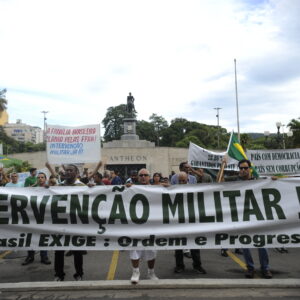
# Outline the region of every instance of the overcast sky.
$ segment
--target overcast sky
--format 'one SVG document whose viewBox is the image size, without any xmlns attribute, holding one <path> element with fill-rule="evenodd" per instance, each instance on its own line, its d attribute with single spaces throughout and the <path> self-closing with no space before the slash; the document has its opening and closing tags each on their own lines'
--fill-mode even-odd
<svg viewBox="0 0 300 300">
<path fill-rule="evenodd" d="M 0 0 L 0 89 L 7 88 L 9 121 L 13 123 L 18 119 L 27 124 L 43 127 L 43 111 L 49 111 L 47 118 L 49 124 L 73 126 L 100 123 L 104 117 L 108 107 L 125 103 L 129 91 L 133 94 L 139 120 L 147 120 L 152 113 L 160 114 L 169 121 L 177 117 L 208 124 L 217 125 L 215 106 L 220 108 L 220 125 L 230 130 L 237 130 L 234 67 L 234 57 L 237 61 L 237 72 L 240 124 L 240 132 L 276 132 L 276 120 L 286 124 L 293 118 L 300 117 L 299 103 L 300 91 L 300 1 L 292 0 L 149 0 Z"/>
</svg>

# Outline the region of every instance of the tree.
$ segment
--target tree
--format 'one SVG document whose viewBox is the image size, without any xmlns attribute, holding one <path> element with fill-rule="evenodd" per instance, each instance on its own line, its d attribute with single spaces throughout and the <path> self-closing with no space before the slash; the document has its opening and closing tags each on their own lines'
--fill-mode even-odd
<svg viewBox="0 0 300 300">
<path fill-rule="evenodd" d="M 160 138 L 161 138 L 163 133 L 168 127 L 168 123 L 163 117 L 153 113 L 149 118 L 150 122 L 153 126 L 156 139 L 156 145 L 159 146 L 160 144 Z"/>
<path fill-rule="evenodd" d="M 289 126 L 291 131 L 293 132 L 293 136 L 289 138 L 288 136 L 288 141 L 291 140 L 292 140 L 292 143 L 295 148 L 299 148 L 300 146 L 300 120 L 299 122 L 300 118 L 297 119 L 299 120 L 293 119 L 292 119 L 288 125 Z"/>
<path fill-rule="evenodd" d="M 176 143 L 184 138 L 185 134 L 187 130 L 186 129 L 189 122 L 186 119 L 182 118 L 177 118 L 172 120 L 171 119 L 171 123 L 169 127 L 165 129 L 162 133 L 161 145 L 171 147 L 175 147 Z"/>
<path fill-rule="evenodd" d="M 7 104 L 7 101 L 5 97 L 6 91 L 6 89 L 2 89 L 4 90 L 0 90 L 0 112 L 4 112 L 2 111 L 6 110 L 7 106 L 6 108 Z"/>
<path fill-rule="evenodd" d="M 142 120 L 140 121 L 138 121 L 137 124 L 136 128 L 137 134 L 141 140 L 147 140 L 152 142 L 156 142 L 156 136 L 154 126 L 152 123 Z"/>
<path fill-rule="evenodd" d="M 119 139 L 123 133 L 123 126 L 122 128 L 123 122 L 123 118 L 130 117 L 135 117 L 137 113 L 133 112 L 132 111 L 132 115 L 129 116 L 127 111 L 126 113 L 126 104 L 121 104 L 121 105 L 109 107 L 107 111 L 105 118 L 101 121 L 105 129 L 104 137 L 104 141 L 106 142 Z"/>
<path fill-rule="evenodd" d="M 187 136 L 183 138 L 183 139 L 176 143 L 176 147 L 187 148 L 189 147 L 190 142 L 191 142 L 203 148 L 206 146 L 195 136 L 191 135 L 192 136 Z"/>
</svg>

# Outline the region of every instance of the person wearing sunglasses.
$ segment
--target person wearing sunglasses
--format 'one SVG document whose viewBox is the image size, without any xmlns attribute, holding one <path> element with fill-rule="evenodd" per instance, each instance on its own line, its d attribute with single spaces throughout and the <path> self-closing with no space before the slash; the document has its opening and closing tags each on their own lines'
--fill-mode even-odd
<svg viewBox="0 0 300 300">
<path fill-rule="evenodd" d="M 132 269 L 131 283 L 136 285 L 139 281 L 140 276 L 139 265 L 140 260 L 143 259 L 147 261 L 148 267 L 148 273 L 147 278 L 151 280 L 158 280 L 157 276 L 155 275 L 154 268 L 157 251 L 155 250 L 130 250 L 129 253 L 133 270 Z M 135 184 L 142 185 L 150 185 L 150 175 L 148 170 L 144 168 L 138 172 L 138 182 Z"/>
<path fill-rule="evenodd" d="M 251 163 L 248 159 L 243 159 L 238 162 L 239 173 L 238 176 L 232 176 L 225 178 L 225 181 L 236 181 L 253 180 L 254 178 L 252 177 L 251 170 Z M 263 248 L 258 248 L 259 262 L 260 260 L 261 270 L 262 276 L 267 279 L 271 279 L 272 278 L 272 274 L 269 267 L 269 258 L 268 254 L 267 249 Z M 247 278 L 254 278 L 255 272 L 255 268 L 253 260 L 250 249 L 246 248 L 243 248 L 243 255 L 247 266 L 247 270 L 245 274 L 246 279 Z"/>
</svg>

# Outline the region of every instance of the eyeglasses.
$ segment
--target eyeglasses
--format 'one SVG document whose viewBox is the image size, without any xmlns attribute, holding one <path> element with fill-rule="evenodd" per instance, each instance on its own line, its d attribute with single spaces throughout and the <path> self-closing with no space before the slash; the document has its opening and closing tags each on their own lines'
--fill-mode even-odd
<svg viewBox="0 0 300 300">
<path fill-rule="evenodd" d="M 245 170 L 249 169 L 249 167 L 239 167 L 240 170 Z"/>
<path fill-rule="evenodd" d="M 139 177 L 145 177 L 149 176 L 149 174 L 139 174 Z"/>
</svg>

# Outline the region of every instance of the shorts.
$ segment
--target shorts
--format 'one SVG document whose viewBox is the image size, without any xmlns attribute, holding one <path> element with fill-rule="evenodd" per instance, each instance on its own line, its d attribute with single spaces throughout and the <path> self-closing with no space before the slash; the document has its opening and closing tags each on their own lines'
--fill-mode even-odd
<svg viewBox="0 0 300 300">
<path fill-rule="evenodd" d="M 145 261 L 149 261 L 155 259 L 156 257 L 157 251 L 155 250 L 131 250 L 129 251 L 130 259 L 133 260 L 144 259 Z"/>
</svg>

